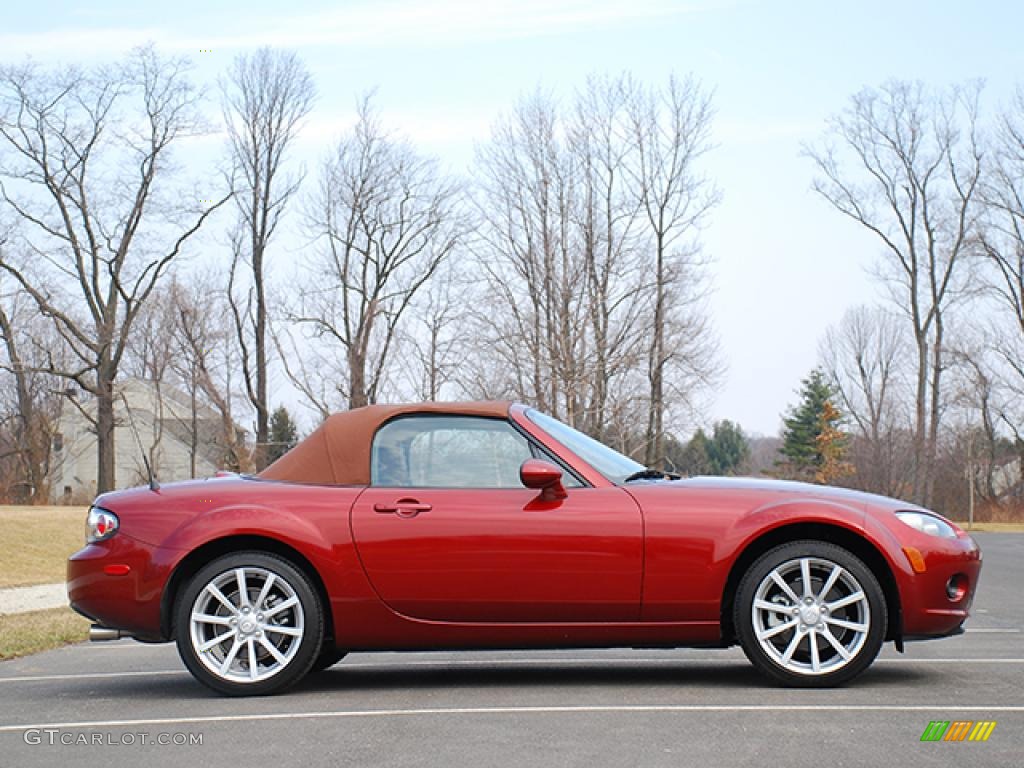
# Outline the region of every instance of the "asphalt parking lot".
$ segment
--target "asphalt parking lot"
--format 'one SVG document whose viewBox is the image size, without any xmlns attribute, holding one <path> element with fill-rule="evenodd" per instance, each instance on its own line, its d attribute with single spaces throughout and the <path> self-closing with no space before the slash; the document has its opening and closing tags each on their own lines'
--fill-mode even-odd
<svg viewBox="0 0 1024 768">
<path fill-rule="evenodd" d="M 645 650 L 387 654 L 356 654 L 279 697 L 231 700 L 215 696 L 190 678 L 172 645 L 148 646 L 129 641 L 76 646 L 0 664 L 0 766 L 113 765 L 177 766 L 191 765 L 474 766 L 727 766 L 780 764 L 825 766 L 882 765 L 947 766 L 958 760 L 981 766 L 1024 765 L 1024 534 L 978 534 L 984 554 L 983 579 L 967 634 L 941 641 L 911 644 L 903 656 L 889 646 L 869 672 L 843 690 L 789 690 L 768 686 L 738 651 Z M 920 742 L 922 733 L 931 720 L 997 721 L 988 742 Z"/>
</svg>

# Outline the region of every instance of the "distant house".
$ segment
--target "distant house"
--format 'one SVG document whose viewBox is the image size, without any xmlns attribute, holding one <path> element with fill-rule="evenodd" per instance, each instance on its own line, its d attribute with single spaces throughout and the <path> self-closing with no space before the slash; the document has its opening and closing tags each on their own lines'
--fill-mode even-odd
<svg viewBox="0 0 1024 768">
<path fill-rule="evenodd" d="M 146 483 L 147 477 L 139 442 L 151 458 L 157 478 L 162 482 L 209 476 L 222 467 L 225 453 L 221 415 L 201 402 L 194 403 L 188 394 L 168 385 L 133 378 L 123 380 L 116 385 L 115 404 L 115 487 L 126 487 Z M 95 403 L 90 395 L 63 407 L 54 438 L 51 465 L 51 502 L 56 503 L 86 503 L 95 496 L 98 465 L 97 440 L 94 427 L 86 414 L 95 414 Z"/>
<path fill-rule="evenodd" d="M 1006 499 L 1024 497 L 1024 472 L 1022 472 L 1022 461 L 1019 457 L 1009 461 L 994 469 L 992 481 L 996 496 L 1000 499 Z"/>
</svg>

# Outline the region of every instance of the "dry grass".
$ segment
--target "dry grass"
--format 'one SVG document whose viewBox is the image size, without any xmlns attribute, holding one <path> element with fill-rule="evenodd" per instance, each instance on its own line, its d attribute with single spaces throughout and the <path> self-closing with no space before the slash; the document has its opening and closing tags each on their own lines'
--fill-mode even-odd
<svg viewBox="0 0 1024 768">
<path fill-rule="evenodd" d="M 1018 502 L 1016 503 L 992 504 L 979 504 L 975 511 L 973 528 L 970 530 L 985 532 L 1024 532 L 1024 503 Z M 956 523 L 967 530 L 966 519 Z"/>
<path fill-rule="evenodd" d="M 1024 533 L 1024 523 L 984 522 L 975 522 L 973 526 L 969 529 L 972 532 L 1020 533 Z M 955 521 L 963 530 L 968 530 L 968 525 L 967 521 Z"/>
<path fill-rule="evenodd" d="M 988 504 L 979 504 L 974 516 L 975 523 L 1010 523 L 1024 525 L 1024 503 Z"/>
<path fill-rule="evenodd" d="M 48 507 L 0 506 L 0 529 L 4 532 L 0 539 L 0 588 L 62 582 L 66 579 L 66 561 L 68 556 L 84 546 L 84 522 L 87 509 L 78 507 Z"/>
<path fill-rule="evenodd" d="M 85 641 L 88 636 L 89 622 L 68 608 L 54 608 L 54 609 L 7 615 L 0 615 L 0 661 L 6 660 L 60 647 L 67 644 Z"/>
</svg>

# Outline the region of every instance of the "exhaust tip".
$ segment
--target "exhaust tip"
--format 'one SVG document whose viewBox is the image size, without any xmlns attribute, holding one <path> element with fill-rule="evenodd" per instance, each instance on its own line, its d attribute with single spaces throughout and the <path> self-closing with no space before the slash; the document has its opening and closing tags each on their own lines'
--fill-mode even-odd
<svg viewBox="0 0 1024 768">
<path fill-rule="evenodd" d="M 128 637 L 122 631 L 97 625 L 91 625 L 89 631 L 89 640 L 93 642 L 97 642 L 117 640 L 123 637 Z"/>
</svg>

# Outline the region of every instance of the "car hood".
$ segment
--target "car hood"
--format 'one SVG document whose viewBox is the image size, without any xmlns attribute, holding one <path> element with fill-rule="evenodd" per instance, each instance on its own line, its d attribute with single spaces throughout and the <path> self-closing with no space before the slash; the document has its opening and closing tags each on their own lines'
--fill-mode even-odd
<svg viewBox="0 0 1024 768">
<path fill-rule="evenodd" d="M 924 511 L 918 505 L 888 497 L 847 488 L 765 478 L 743 477 L 721 477 L 699 476 L 671 481 L 658 481 L 630 483 L 628 487 L 632 490 L 642 485 L 655 486 L 662 488 L 677 488 L 681 491 L 698 490 L 727 493 L 742 493 L 763 496 L 765 501 L 784 498 L 805 499 L 817 499 L 891 511 L 904 510 Z"/>
</svg>

